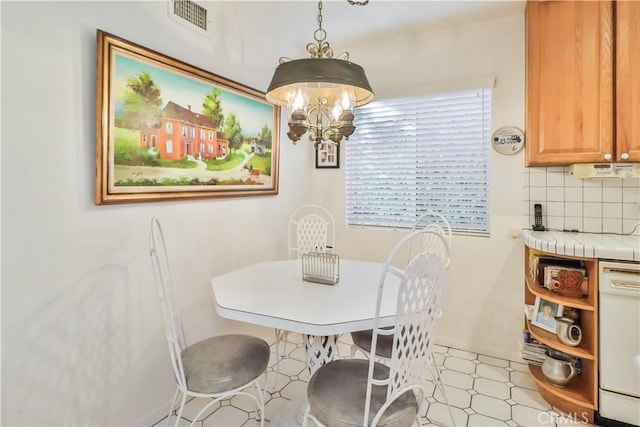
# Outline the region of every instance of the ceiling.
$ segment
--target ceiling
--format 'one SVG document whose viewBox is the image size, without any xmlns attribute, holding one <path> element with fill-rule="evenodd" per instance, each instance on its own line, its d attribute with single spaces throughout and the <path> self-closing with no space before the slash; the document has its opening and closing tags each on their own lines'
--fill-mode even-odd
<svg viewBox="0 0 640 427">
<path fill-rule="evenodd" d="M 455 0 L 438 1 L 424 0 L 420 1 L 390 0 L 370 0 L 366 6 L 351 5 L 345 0 L 325 0 L 322 5 L 323 27 L 327 33 L 327 39 L 338 54 L 347 48 L 338 44 L 357 43 L 359 39 L 370 40 L 377 37 L 387 38 L 396 35 L 418 30 L 422 32 L 523 13 L 525 8 L 525 1 L 513 0 L 492 1 L 474 0 L 459 1 Z M 254 39 L 259 35 L 257 42 L 267 49 L 276 45 L 283 56 L 300 57 L 306 43 L 314 41 L 313 37 L 317 24 L 318 1 L 312 0 L 282 1 L 254 1 L 216 1 L 202 2 L 212 13 L 215 21 L 237 22 L 243 33 L 251 33 Z"/>
</svg>

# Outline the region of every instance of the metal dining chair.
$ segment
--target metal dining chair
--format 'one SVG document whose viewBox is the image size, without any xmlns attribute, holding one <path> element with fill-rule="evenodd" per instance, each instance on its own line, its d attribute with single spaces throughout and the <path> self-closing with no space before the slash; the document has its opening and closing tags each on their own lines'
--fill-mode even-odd
<svg viewBox="0 0 640 427">
<path fill-rule="evenodd" d="M 446 245 L 440 239 L 436 239 L 427 234 L 420 240 L 412 241 L 407 249 L 407 255 L 410 259 L 415 252 L 428 247 L 444 259 L 448 258 L 451 247 L 452 233 L 449 221 L 442 215 L 433 211 L 428 211 L 422 215 L 417 219 L 412 227 L 411 231 L 414 232 L 422 229 L 435 231 L 441 234 L 445 237 Z M 366 330 L 364 331 L 358 331 L 351 334 L 353 344 L 351 354 L 353 357 L 355 350 L 361 350 L 368 354 L 371 340 L 372 330 Z M 392 337 L 381 337 L 378 346 L 378 352 L 377 356 L 388 359 L 391 351 Z M 438 307 L 438 318 L 442 316 L 442 312 L 440 307 Z"/>
<path fill-rule="evenodd" d="M 445 237 L 446 245 L 439 239 L 434 238 L 429 235 L 425 235 L 422 239 L 418 240 L 412 241 L 407 249 L 407 255 L 410 259 L 414 253 L 428 247 L 432 251 L 448 261 L 449 254 L 451 247 L 451 240 L 452 233 L 449 221 L 442 215 L 433 211 L 428 211 L 419 217 L 415 222 L 411 230 L 413 232 L 423 229 L 430 230 L 440 233 Z M 360 350 L 369 355 L 372 332 L 370 329 L 364 331 L 358 331 L 351 334 L 353 344 L 351 348 L 351 356 L 353 357 L 356 350 Z M 383 359 L 388 359 L 390 356 L 393 336 L 384 336 L 379 339 L 377 351 L 377 356 Z M 440 307 L 438 307 L 438 319 L 443 315 Z M 435 358 L 433 363 L 437 365 Z"/>
<path fill-rule="evenodd" d="M 412 228 L 412 232 L 419 230 L 430 230 L 440 234 L 445 238 L 446 245 L 439 239 L 430 234 L 423 235 L 421 239 L 413 239 L 408 246 L 407 251 L 409 259 L 417 252 L 427 249 L 431 252 L 436 254 L 444 260 L 448 267 L 450 260 L 451 239 L 452 233 L 449 221 L 442 215 L 436 212 L 428 211 L 419 217 L 415 222 Z M 370 357 L 372 330 L 356 331 L 351 334 L 352 341 L 351 356 L 355 355 L 356 349 Z M 391 357 L 394 335 L 381 335 L 378 340 L 375 356 L 380 363 L 388 363 Z M 436 382 L 441 384 L 441 371 L 435 356 L 431 353 L 428 367 Z M 436 319 L 440 319 L 442 315 L 440 303 L 443 297 L 439 295 L 436 310 Z M 452 418 L 451 408 L 446 396 L 442 394 L 449 411 Z"/>
<path fill-rule="evenodd" d="M 335 241 L 335 222 L 331 213 L 324 207 L 317 205 L 303 205 L 295 210 L 290 216 L 288 226 L 288 253 L 289 259 L 300 259 L 305 254 L 310 252 L 333 253 Z M 275 348 L 276 357 L 274 387 L 275 388 L 280 371 L 280 361 L 285 356 L 288 343 L 289 330 L 275 329 L 276 341 L 275 339 L 276 350 Z M 280 343 L 282 343 L 282 352 L 280 349 Z"/>
<path fill-rule="evenodd" d="M 300 259 L 305 253 L 312 252 L 322 252 L 333 253 L 335 240 L 335 222 L 333 216 L 326 208 L 316 205 L 304 205 L 295 210 L 290 217 L 289 222 L 288 239 L 289 259 Z"/>
<path fill-rule="evenodd" d="M 374 356 L 364 359 L 338 359 L 318 368 L 309 381 L 307 389 L 308 404 L 304 420 L 305 427 L 311 419 L 316 425 L 337 426 L 409 426 L 415 423 L 419 424 L 426 393 L 425 386 L 429 380 L 426 367 L 431 363 L 431 350 L 435 339 L 437 322 L 437 309 L 441 292 L 447 281 L 449 261 L 448 245 L 443 235 L 433 230 L 418 230 L 404 237 L 390 253 L 380 278 L 377 293 L 376 316 L 370 344 L 371 354 L 375 354 L 380 337 L 394 336 L 388 365 L 378 362 Z M 382 298 L 386 286 L 391 286 L 394 277 L 399 283 L 395 323 L 391 328 L 382 326 L 379 318 Z M 406 262 L 400 268 L 395 261 L 397 256 L 427 238 L 438 240 L 445 249 L 444 257 L 434 251 L 432 246 L 425 247 L 409 259 L 402 255 Z M 447 397 L 442 383 L 438 381 L 440 392 Z"/>
<path fill-rule="evenodd" d="M 270 355 L 269 345 L 266 341 L 249 335 L 235 334 L 216 336 L 204 339 L 188 346 L 186 345 L 178 308 L 175 301 L 173 284 L 164 237 L 161 225 L 157 218 L 152 218 L 149 237 L 150 253 L 161 304 L 162 314 L 172 367 L 177 385 L 167 419 L 168 426 L 176 405 L 179 399 L 180 403 L 176 413 L 175 426 L 179 424 L 188 397 L 207 398 L 213 399 L 201 409 L 191 422 L 191 427 L 209 407 L 219 401 L 238 395 L 249 396 L 256 404 L 256 419 L 260 421 L 260 425 L 264 426 L 264 395 L 258 380 L 264 372 L 264 386 L 267 382 L 267 368 Z M 253 394 L 244 389 L 253 388 Z"/>
</svg>

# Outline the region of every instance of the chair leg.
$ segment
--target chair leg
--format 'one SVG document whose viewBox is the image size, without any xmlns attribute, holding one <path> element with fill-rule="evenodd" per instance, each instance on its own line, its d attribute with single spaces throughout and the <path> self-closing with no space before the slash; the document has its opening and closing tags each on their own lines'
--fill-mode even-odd
<svg viewBox="0 0 640 427">
<path fill-rule="evenodd" d="M 281 330 L 280 332 L 282 339 L 283 343 L 282 358 L 284 358 L 287 350 L 288 341 L 289 331 L 285 331 Z"/>
<path fill-rule="evenodd" d="M 221 400 L 222 400 L 222 396 L 217 398 L 212 398 L 212 400 L 208 403 L 197 413 L 193 419 L 190 424 L 190 427 L 193 427 L 197 421 L 197 419 L 198 421 L 203 413 L 212 405 Z M 176 426 L 177 427 L 177 423 Z"/>
<path fill-rule="evenodd" d="M 441 372 L 438 363 L 432 353 L 430 356 L 432 363 L 431 370 L 436 382 L 437 387 L 439 388 L 447 406 L 451 421 L 451 426 L 455 427 L 455 422 L 452 411 L 451 406 L 448 400 L 444 387 L 444 385 L 441 379 Z"/>
<path fill-rule="evenodd" d="M 176 415 L 176 420 L 174 426 L 174 427 L 178 427 L 179 422 L 181 418 L 181 416 L 185 407 L 186 403 L 187 394 L 183 392 L 181 401 L 179 409 Z"/>
<path fill-rule="evenodd" d="M 307 403 L 306 408 L 304 413 L 302 427 L 307 427 L 309 426 L 308 422 L 310 417 L 310 407 Z"/>
<path fill-rule="evenodd" d="M 264 408 L 264 404 L 266 396 L 268 385 L 269 378 L 268 371 L 268 367 L 264 372 L 264 378 L 263 385 L 264 385 L 262 389 L 259 387 L 259 383 L 257 378 L 255 381 L 256 385 L 256 393 L 261 403 L 261 408 Z M 277 381 L 277 377 L 275 381 L 274 379 L 274 388 Z M 258 417 L 257 420 L 259 419 Z"/>
<path fill-rule="evenodd" d="M 175 406 L 177 402 L 179 393 L 180 393 L 180 388 L 176 387 L 170 406 L 169 415 L 168 413 L 166 425 L 168 427 L 170 424 L 170 420 L 172 415 L 174 411 Z"/>
<path fill-rule="evenodd" d="M 265 378 L 264 382 L 265 386 L 264 390 L 260 388 L 259 383 L 257 378 L 255 381 L 255 387 L 257 403 L 256 414 L 256 420 L 261 422 L 259 426 L 264 427 L 264 402 L 267 384 L 267 370 L 265 370 Z"/>
<path fill-rule="evenodd" d="M 286 353 L 286 349 L 288 342 L 288 332 L 280 329 L 275 329 L 276 341 L 275 345 L 276 355 L 276 361 L 274 381 L 271 390 L 275 391 L 280 371 L 279 366 L 280 362 L 283 357 L 282 354 Z M 280 342 L 283 341 L 283 349 L 281 354 L 280 350 Z M 265 390 L 266 388 L 266 382 L 265 384 Z"/>
</svg>

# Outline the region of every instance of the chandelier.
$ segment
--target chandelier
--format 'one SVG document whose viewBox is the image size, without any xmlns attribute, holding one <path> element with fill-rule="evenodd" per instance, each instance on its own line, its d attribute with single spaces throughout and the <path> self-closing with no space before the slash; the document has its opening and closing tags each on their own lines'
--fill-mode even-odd
<svg viewBox="0 0 640 427">
<path fill-rule="evenodd" d="M 316 149 L 323 140 L 337 143 L 349 137 L 355 131 L 353 108 L 366 104 L 372 100 L 374 95 L 362 67 L 349 61 L 348 51 L 333 59 L 333 51 L 326 39 L 326 32 L 322 27 L 322 0 L 318 2 L 317 28 L 314 34 L 315 43 L 307 43 L 306 50 L 311 58 L 293 60 L 285 57 L 280 58 L 279 64 L 276 69 L 266 94 L 266 99 L 273 104 L 287 107 L 289 132 L 286 134 L 295 145 L 305 133 L 309 134 L 309 140 L 313 142 Z M 356 2 L 348 0 L 350 4 L 364 5 L 368 2 Z"/>
</svg>

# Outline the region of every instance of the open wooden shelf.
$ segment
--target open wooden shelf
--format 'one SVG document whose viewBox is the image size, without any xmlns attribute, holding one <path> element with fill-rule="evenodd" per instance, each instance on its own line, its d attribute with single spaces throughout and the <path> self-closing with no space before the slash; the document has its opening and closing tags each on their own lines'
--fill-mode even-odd
<svg viewBox="0 0 640 427">
<path fill-rule="evenodd" d="M 524 303 L 530 305 L 534 304 L 537 297 L 568 307 L 577 309 L 580 315 L 579 322 L 583 332 L 581 343 L 575 347 L 563 344 L 553 332 L 549 332 L 532 324 L 529 320 L 525 319 L 525 326 L 529 331 L 532 338 L 552 349 L 558 350 L 566 354 L 581 359 L 582 373 L 573 377 L 566 387 L 558 387 L 549 382 L 543 374 L 540 366 L 529 365 L 530 371 L 538 387 L 541 396 L 555 407 L 568 412 L 575 411 L 586 413 L 589 420 L 593 419 L 594 411 L 598 409 L 597 391 L 598 377 L 598 301 L 597 297 L 598 289 L 597 285 L 598 281 L 597 259 L 575 257 L 548 253 L 525 247 Z M 562 296 L 543 287 L 534 282 L 530 267 L 531 255 L 536 255 L 547 258 L 556 258 L 560 260 L 571 259 L 581 261 L 586 269 L 589 283 L 586 297 L 580 298 Z"/>
<path fill-rule="evenodd" d="M 588 408 L 595 409 L 596 405 L 591 396 L 591 393 L 586 389 L 587 384 L 582 375 L 575 376 L 571 381 L 567 387 L 559 387 L 552 384 L 547 381 L 542 372 L 541 367 L 533 365 L 529 365 L 530 371 L 539 388 L 545 389 L 548 393 L 573 404 Z"/>
<path fill-rule="evenodd" d="M 528 326 L 531 336 L 540 342 L 548 346 L 561 351 L 570 355 L 589 360 L 594 360 L 594 354 L 593 350 L 579 346 L 574 347 L 566 345 L 559 341 L 559 340 L 555 334 L 548 332 L 534 325 L 527 321 Z"/>
<path fill-rule="evenodd" d="M 535 295 L 550 301 L 582 310 L 593 311 L 594 309 L 594 304 L 591 295 L 594 295 L 590 291 L 590 297 L 586 298 L 565 297 L 535 284 L 531 285 L 532 278 L 527 275 L 526 280 L 527 287 L 530 292 Z"/>
</svg>

